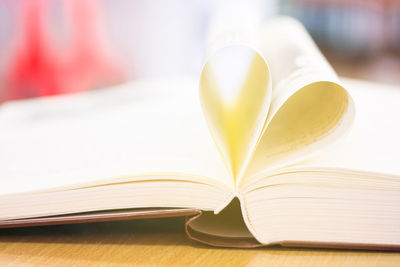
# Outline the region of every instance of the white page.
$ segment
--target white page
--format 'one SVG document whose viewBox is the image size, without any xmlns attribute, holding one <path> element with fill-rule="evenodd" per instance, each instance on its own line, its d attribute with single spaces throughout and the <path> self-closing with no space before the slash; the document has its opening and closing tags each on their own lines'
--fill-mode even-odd
<svg viewBox="0 0 400 267">
<path fill-rule="evenodd" d="M 7 103 L 0 107 L 0 194 L 5 194 L 63 186 L 89 182 L 96 185 L 96 180 L 117 177 L 126 178 L 154 174 L 169 174 L 171 178 L 196 179 L 188 176 L 213 178 L 218 183 L 229 185 L 233 182 L 228 173 L 206 126 L 199 103 L 197 82 L 190 78 L 181 78 L 150 82 L 134 82 L 117 87 L 89 93 Z"/>
<path fill-rule="evenodd" d="M 262 176 L 270 171 L 307 158 L 317 151 L 334 142 L 345 134 L 351 126 L 354 118 L 354 104 L 350 96 L 340 82 L 332 68 L 323 56 L 303 26 L 297 21 L 289 17 L 277 17 L 269 21 L 260 32 L 262 38 L 261 49 L 270 66 L 272 81 L 272 99 L 267 119 L 264 125 L 264 134 L 261 136 L 252 160 L 249 165 L 242 183 L 247 183 L 255 176 Z"/>
<path fill-rule="evenodd" d="M 296 91 L 305 86 L 317 81 L 329 81 L 339 83 L 339 80 L 336 74 L 324 57 L 301 23 L 290 17 L 281 16 L 272 19 L 265 24 L 261 29 L 260 33 L 261 39 L 261 51 L 270 65 L 272 79 L 273 93 L 269 120 L 280 107 L 284 101 L 292 95 Z"/>
<path fill-rule="evenodd" d="M 298 167 L 305 168 L 326 168 L 356 170 L 363 172 L 368 172 L 384 174 L 400 177 L 400 87 L 368 82 L 347 79 L 343 81 L 352 95 L 356 106 L 356 113 L 355 122 L 353 127 L 349 134 L 333 145 L 317 154 L 312 158 L 299 164 Z"/>
<path fill-rule="evenodd" d="M 200 77 L 200 96 L 204 113 L 209 125 L 210 130 L 235 180 L 239 181 L 244 174 L 245 168 L 250 160 L 262 131 L 269 109 L 271 98 L 271 82 L 268 65 L 260 52 L 259 45 L 261 12 L 253 2 L 235 2 L 228 6 L 223 5 L 216 13 L 211 21 L 208 33 L 206 46 L 208 55 Z"/>
</svg>

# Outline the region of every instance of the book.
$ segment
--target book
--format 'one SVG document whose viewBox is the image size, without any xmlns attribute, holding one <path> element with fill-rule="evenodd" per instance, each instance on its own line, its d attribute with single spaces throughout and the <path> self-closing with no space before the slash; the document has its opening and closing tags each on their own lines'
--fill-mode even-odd
<svg viewBox="0 0 400 267">
<path fill-rule="evenodd" d="M 400 243 L 400 180 L 399 143 L 400 129 L 396 119 L 400 117 L 400 91 L 398 87 L 346 79 L 342 83 L 301 24 L 290 17 L 278 17 L 265 24 L 255 34 L 262 37 L 258 44 L 242 41 L 240 31 L 221 31 L 211 39 L 211 51 L 199 77 L 167 77 L 154 80 L 140 80 L 106 89 L 83 93 L 3 103 L 0 108 L 0 227 L 10 227 L 175 216 L 187 216 L 186 232 L 192 239 L 211 245 L 233 247 L 252 247 L 269 245 L 377 249 L 400 249 Z"/>
</svg>

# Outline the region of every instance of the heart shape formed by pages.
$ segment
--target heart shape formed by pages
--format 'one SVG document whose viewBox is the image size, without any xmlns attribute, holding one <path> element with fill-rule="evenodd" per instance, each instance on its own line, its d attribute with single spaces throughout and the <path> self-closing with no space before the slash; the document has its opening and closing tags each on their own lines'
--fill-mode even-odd
<svg viewBox="0 0 400 267">
<path fill-rule="evenodd" d="M 271 84 L 269 68 L 263 57 L 255 50 L 245 45 L 232 45 L 220 49 L 208 59 L 203 68 L 200 80 L 200 99 L 204 113 L 212 135 L 230 171 L 235 178 L 240 177 L 244 169 L 251 157 L 263 128 L 268 112 L 271 99 Z"/>
<path fill-rule="evenodd" d="M 354 118 L 354 105 L 350 96 L 344 88 L 329 75 L 320 74 L 321 79 L 304 81 L 289 80 L 282 88 L 272 88 L 270 70 L 264 58 L 256 50 L 244 45 L 231 45 L 218 50 L 204 65 L 200 80 L 200 101 L 212 135 L 223 157 L 228 168 L 238 184 L 251 177 L 264 175 L 267 170 L 299 161 L 342 136 L 350 127 Z"/>
</svg>

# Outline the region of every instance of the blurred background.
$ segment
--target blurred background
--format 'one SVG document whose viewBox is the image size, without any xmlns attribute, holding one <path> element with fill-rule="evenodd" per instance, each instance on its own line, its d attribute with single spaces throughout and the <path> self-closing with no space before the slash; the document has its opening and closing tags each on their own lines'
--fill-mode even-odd
<svg viewBox="0 0 400 267">
<path fill-rule="evenodd" d="M 125 82 L 132 79 L 151 78 L 170 75 L 198 75 L 204 59 L 204 46 L 208 24 L 214 12 L 231 1 L 193 0 L 107 0 L 0 0 L 0 101 L 73 92 L 84 91 Z M 339 75 L 382 82 L 400 84 L 400 0 L 254 0 L 265 19 L 276 14 L 290 15 L 300 20 L 306 27 L 325 55 Z"/>
</svg>

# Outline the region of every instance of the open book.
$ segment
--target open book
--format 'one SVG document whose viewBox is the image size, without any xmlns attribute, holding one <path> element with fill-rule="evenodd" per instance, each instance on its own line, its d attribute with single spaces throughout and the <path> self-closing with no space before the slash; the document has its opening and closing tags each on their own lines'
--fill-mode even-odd
<svg viewBox="0 0 400 267">
<path fill-rule="evenodd" d="M 221 35 L 204 66 L 200 77 L 171 77 L 154 81 L 136 81 L 113 88 L 78 94 L 4 103 L 0 110 L 0 227 L 8 227 L 135 218 L 187 215 L 186 232 L 194 239 L 211 245 L 246 247 L 276 244 L 296 246 L 349 247 L 392 249 L 400 248 L 400 127 L 397 120 L 400 116 L 400 88 L 347 80 L 342 84 L 301 25 L 291 18 L 275 18 L 256 33 L 261 39 L 257 46 L 236 42 L 223 47 L 228 35 Z"/>
</svg>

